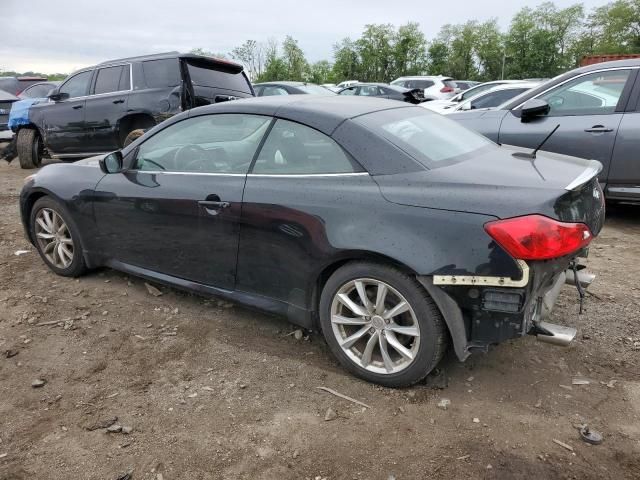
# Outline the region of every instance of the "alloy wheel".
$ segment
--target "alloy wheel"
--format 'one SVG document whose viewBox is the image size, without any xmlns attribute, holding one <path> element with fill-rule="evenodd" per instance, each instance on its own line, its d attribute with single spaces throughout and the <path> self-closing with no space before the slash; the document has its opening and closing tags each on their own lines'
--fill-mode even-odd
<svg viewBox="0 0 640 480">
<path fill-rule="evenodd" d="M 35 219 L 35 231 L 36 239 L 41 250 L 47 260 L 57 268 L 64 269 L 68 268 L 72 263 L 74 255 L 74 244 L 68 227 L 60 215 L 50 208 L 43 208 L 37 212 Z"/>
<path fill-rule="evenodd" d="M 368 278 L 359 278 L 345 283 L 334 295 L 331 307 L 331 323 L 334 335 L 344 353 L 357 365 L 371 372 L 383 374 L 394 374 L 408 367 L 416 358 L 420 343 L 420 327 L 413 309 L 405 297 L 390 285 L 382 281 Z"/>
</svg>

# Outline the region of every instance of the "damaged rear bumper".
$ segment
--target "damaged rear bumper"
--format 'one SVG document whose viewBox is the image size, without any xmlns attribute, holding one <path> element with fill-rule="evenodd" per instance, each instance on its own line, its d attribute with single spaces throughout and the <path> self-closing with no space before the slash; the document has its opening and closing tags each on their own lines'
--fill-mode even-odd
<svg viewBox="0 0 640 480">
<path fill-rule="evenodd" d="M 448 278 L 444 283 L 442 278 L 422 276 L 417 278 L 430 294 L 440 309 L 448 326 L 457 356 L 463 362 L 473 351 L 487 351 L 490 345 L 529 334 L 536 335 L 539 340 L 558 345 L 566 346 L 575 338 L 576 332 L 574 328 L 546 323 L 564 284 L 573 282 L 576 277 L 569 267 L 573 259 L 566 258 L 561 260 L 550 262 L 519 262 L 523 273 L 521 279 L 486 278 L 482 277 L 464 277 Z M 595 277 L 584 270 L 578 270 L 578 281 L 591 283 Z"/>
</svg>

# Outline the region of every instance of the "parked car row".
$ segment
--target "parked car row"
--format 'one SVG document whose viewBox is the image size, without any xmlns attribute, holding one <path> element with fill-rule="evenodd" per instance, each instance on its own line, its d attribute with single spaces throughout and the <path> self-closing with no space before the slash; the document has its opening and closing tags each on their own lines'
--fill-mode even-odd
<svg viewBox="0 0 640 480">
<path fill-rule="evenodd" d="M 465 100 L 461 93 L 457 101 L 447 101 L 443 100 L 424 103 L 424 107 L 435 111 L 442 114 L 448 114 L 456 112 L 463 112 L 471 110 L 492 109 L 500 106 L 515 97 L 539 85 L 539 82 L 531 82 L 520 81 L 504 84 L 494 84 L 487 88 L 483 89 L 475 94 L 467 97 Z"/>
<path fill-rule="evenodd" d="M 426 108 L 445 114 L 497 142 L 532 148 L 537 147 L 557 124 L 561 126 L 544 145 L 545 150 L 601 161 L 605 168 L 599 177 L 609 200 L 640 201 L 640 174 L 634 152 L 638 150 L 638 96 L 640 81 L 636 79 L 640 60 L 604 63 L 578 69 L 546 82 L 503 80 L 478 84 L 443 76 L 421 76 L 401 77 L 390 84 L 370 83 L 348 80 L 336 86 L 338 93 L 322 86 L 301 82 L 267 82 L 252 86 L 243 72 L 242 66 L 229 61 L 172 52 L 163 54 L 114 60 L 76 72 L 59 85 L 39 78 L 11 78 L 12 89 L 22 88 L 20 98 L 48 96 L 48 100 L 30 106 L 27 121 L 17 129 L 16 146 L 21 165 L 26 168 L 38 166 L 45 153 L 55 158 L 76 159 L 121 148 L 164 119 L 193 107 L 251 96 L 299 95 L 378 97 L 419 104 Z M 2 94 L 0 101 L 0 129 L 6 128 L 8 111 L 18 97 Z M 532 116 L 529 102 L 537 102 Z M 461 92 L 460 86 L 470 86 Z"/>
</svg>

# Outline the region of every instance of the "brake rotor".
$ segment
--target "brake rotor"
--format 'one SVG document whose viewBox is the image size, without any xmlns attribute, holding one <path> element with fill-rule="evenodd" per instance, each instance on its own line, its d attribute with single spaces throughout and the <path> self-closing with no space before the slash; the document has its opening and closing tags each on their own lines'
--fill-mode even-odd
<svg viewBox="0 0 640 480">
<path fill-rule="evenodd" d="M 594 445 L 598 445 L 602 443 L 604 437 L 600 433 L 596 431 L 590 430 L 588 426 L 585 426 L 579 430 L 581 438 L 584 442 Z"/>
</svg>

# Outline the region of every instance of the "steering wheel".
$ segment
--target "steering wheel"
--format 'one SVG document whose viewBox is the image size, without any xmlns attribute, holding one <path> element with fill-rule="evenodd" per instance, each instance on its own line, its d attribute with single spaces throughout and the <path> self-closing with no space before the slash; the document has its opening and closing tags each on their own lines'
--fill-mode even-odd
<svg viewBox="0 0 640 480">
<path fill-rule="evenodd" d="M 183 170 L 187 171 L 196 170 L 203 170 L 204 165 L 209 159 L 207 158 L 206 151 L 200 146 L 192 144 L 187 144 L 180 147 L 175 151 L 173 162 L 177 170 Z"/>
</svg>

